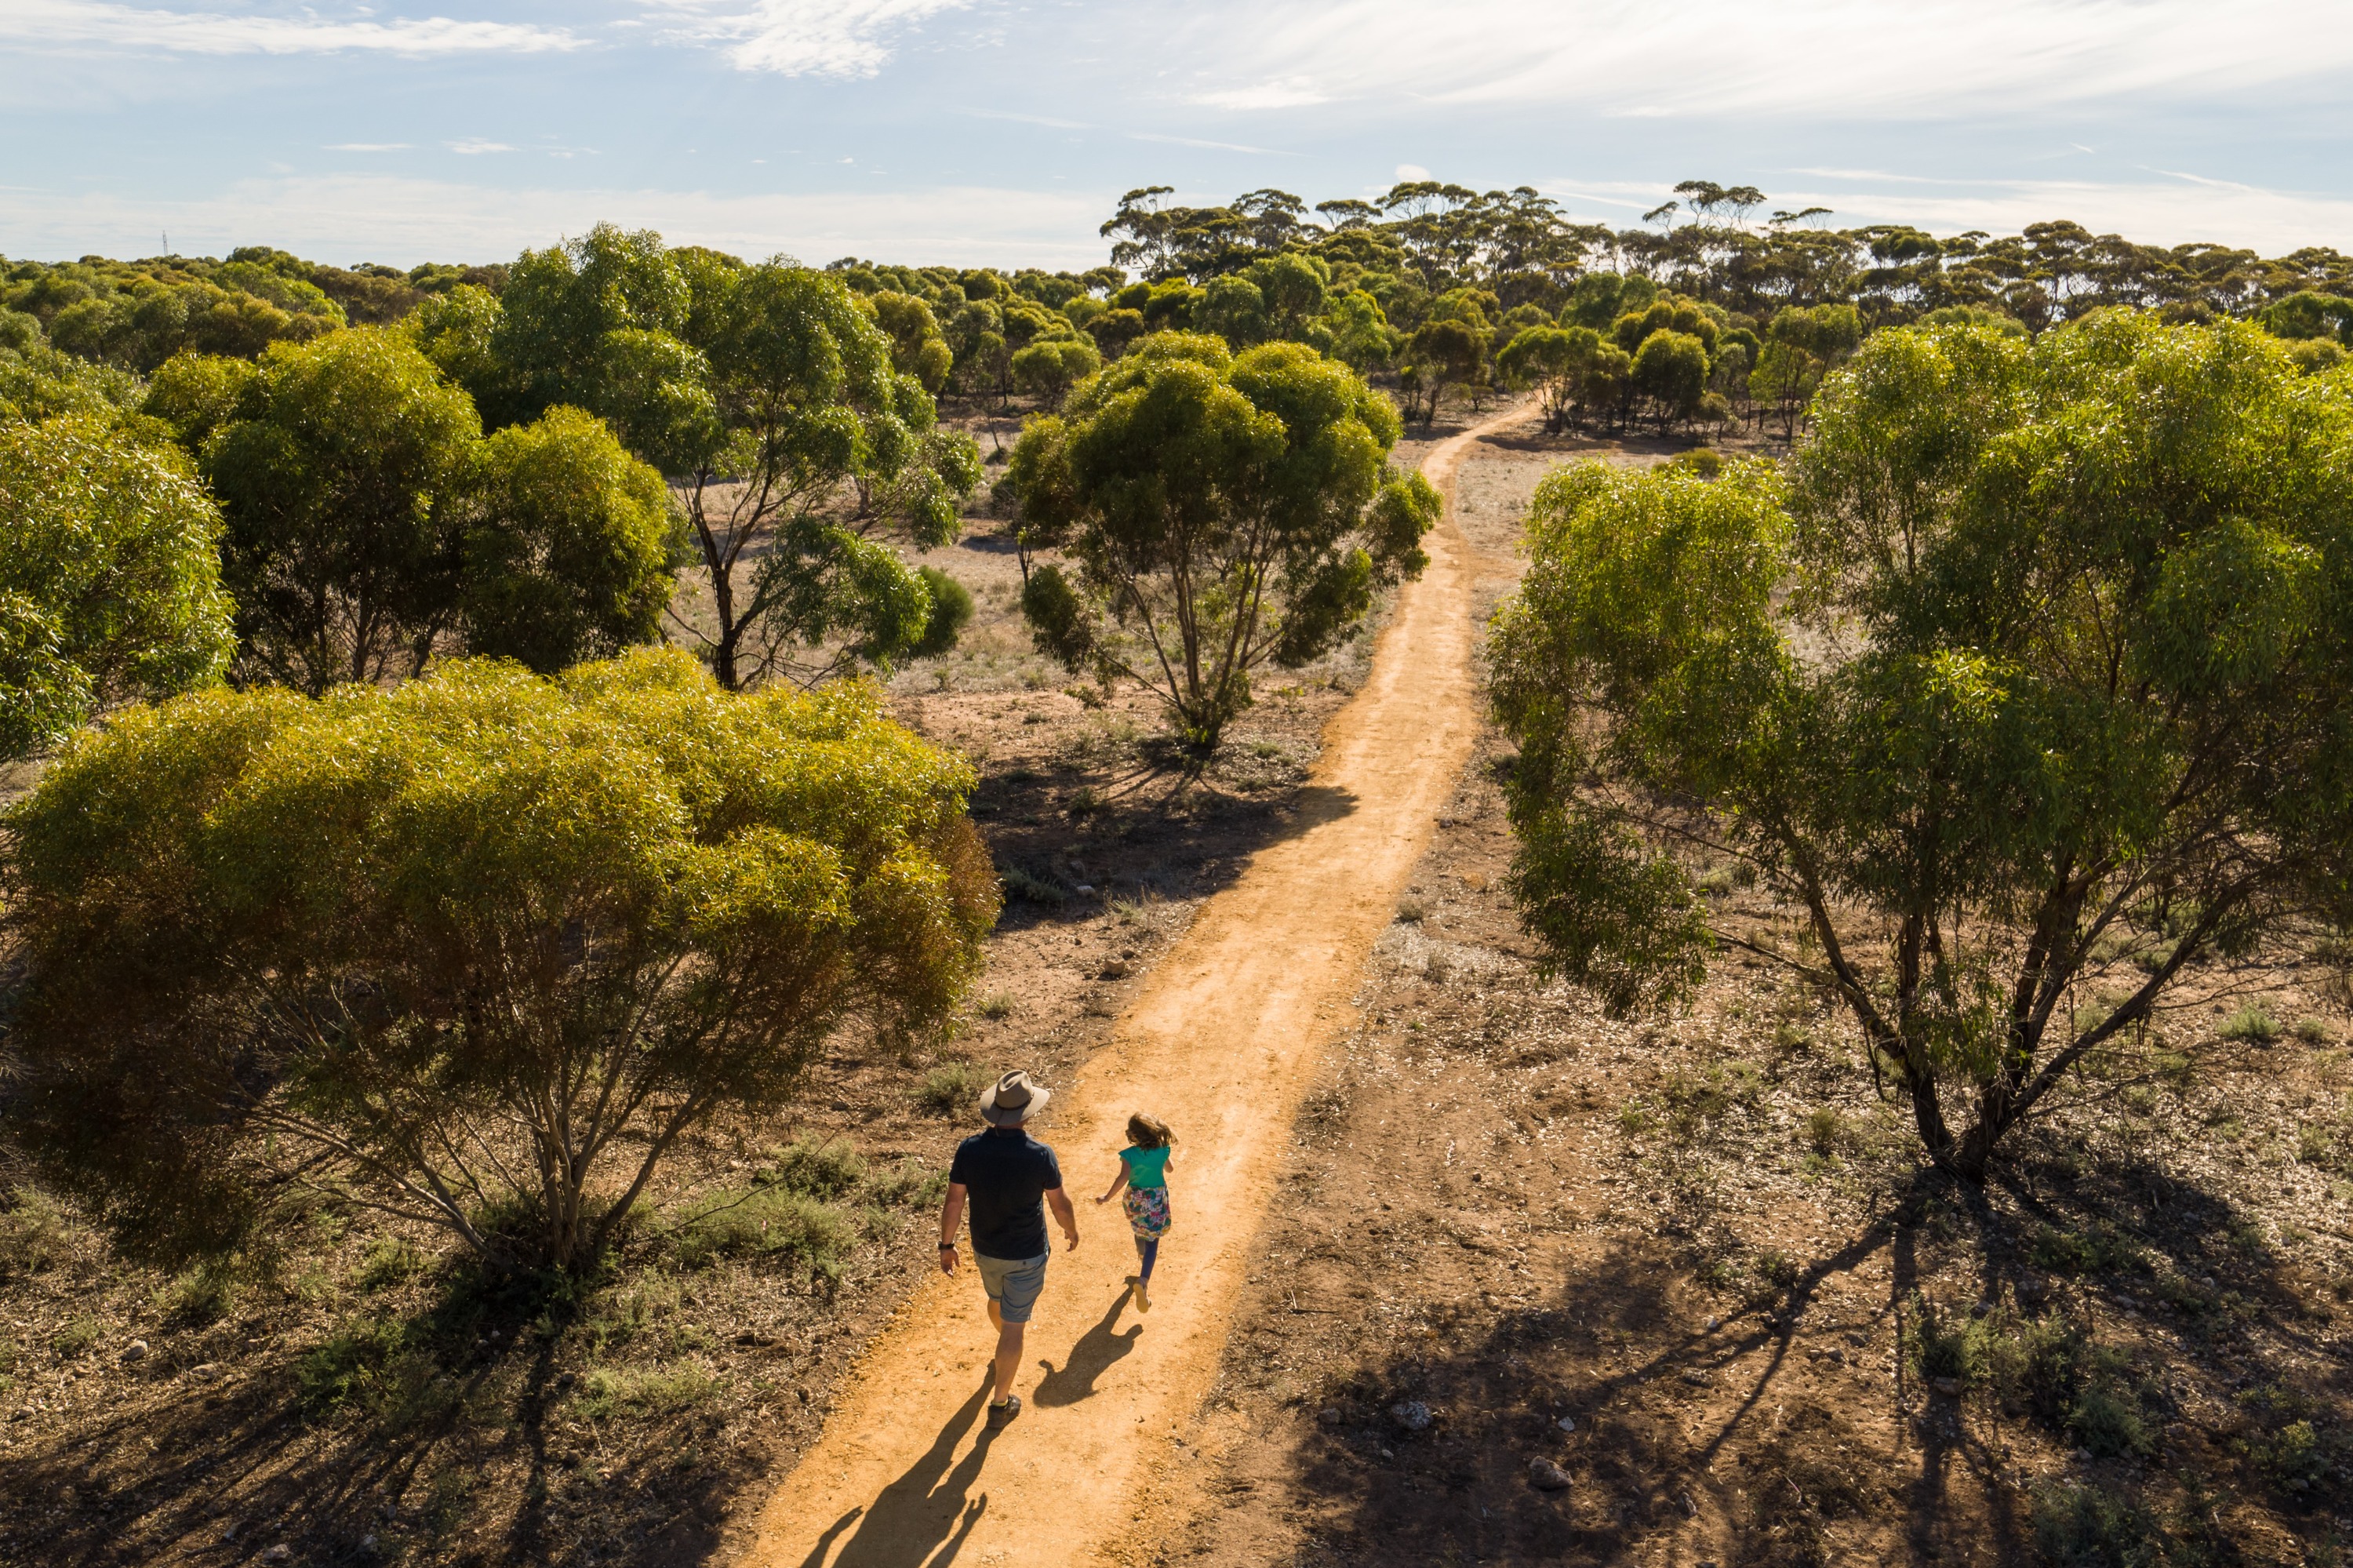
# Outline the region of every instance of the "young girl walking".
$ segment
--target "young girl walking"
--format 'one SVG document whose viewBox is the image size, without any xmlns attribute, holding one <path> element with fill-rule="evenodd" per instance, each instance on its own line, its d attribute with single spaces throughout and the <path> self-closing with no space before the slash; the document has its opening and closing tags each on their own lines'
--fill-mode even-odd
<svg viewBox="0 0 2353 1568">
<path fill-rule="evenodd" d="M 1133 1298 L 1138 1311 L 1149 1311 L 1148 1288 L 1160 1239 L 1171 1229 L 1172 1221 L 1166 1174 L 1170 1160 L 1173 1134 L 1166 1123 L 1140 1113 L 1131 1117 L 1126 1127 L 1131 1146 L 1120 1150 L 1121 1171 L 1112 1186 L 1095 1201 L 1100 1205 L 1126 1189 L 1124 1211 L 1131 1224 L 1140 1260 L 1140 1274 L 1132 1283 Z"/>
</svg>

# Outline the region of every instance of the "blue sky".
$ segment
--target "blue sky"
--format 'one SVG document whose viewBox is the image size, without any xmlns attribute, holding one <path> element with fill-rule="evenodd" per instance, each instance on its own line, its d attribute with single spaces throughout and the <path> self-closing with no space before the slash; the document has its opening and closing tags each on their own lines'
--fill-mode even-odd
<svg viewBox="0 0 2353 1568">
<path fill-rule="evenodd" d="M 1543 188 L 1579 218 L 1630 224 L 1683 177 L 1757 185 L 1777 207 L 1828 206 L 1840 222 L 1908 221 L 1942 233 L 2064 217 L 2149 241 L 2353 248 L 2353 33 L 2340 7 L 2305 0 L 1370 0 L 1015 5 L 998 0 L 212 0 L 178 10 L 105 0 L 0 0 L 0 255 L 52 259 L 85 254 L 213 253 L 261 242 L 333 262 L 500 260 L 606 219 L 746 254 L 1082 268 L 1104 259 L 1096 228 L 1125 188 L 1156 183 L 1205 201 L 1272 185 L 1314 200 L 1376 194 L 1401 176 Z"/>
</svg>

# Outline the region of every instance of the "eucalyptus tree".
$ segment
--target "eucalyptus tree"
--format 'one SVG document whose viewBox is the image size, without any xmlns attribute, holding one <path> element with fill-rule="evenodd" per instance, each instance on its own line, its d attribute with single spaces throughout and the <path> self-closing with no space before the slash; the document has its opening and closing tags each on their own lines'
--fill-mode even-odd
<svg viewBox="0 0 2353 1568">
<path fill-rule="evenodd" d="M 1531 328 L 1517 334 L 1497 356 L 1497 369 L 1508 387 L 1536 389 L 1547 429 L 1556 433 L 1573 423 L 1591 422 L 1603 414 L 1615 411 L 1632 385 L 1634 359 L 1588 326 Z"/>
<path fill-rule="evenodd" d="M 1861 318 L 1853 306 L 1843 304 L 1784 308 L 1774 316 L 1749 376 L 1749 393 L 1761 408 L 1778 415 L 1786 440 L 1795 439 L 1797 427 L 1826 375 L 1853 353 L 1862 340 Z"/>
<path fill-rule="evenodd" d="M 1411 373 L 1412 386 L 1400 387 L 1409 395 L 1419 390 L 1422 420 L 1426 424 L 1435 421 L 1444 392 L 1450 387 L 1476 387 L 1486 374 L 1489 334 L 1480 326 L 1450 315 L 1425 321 L 1408 340 L 1404 351 L 1407 370 Z"/>
<path fill-rule="evenodd" d="M 529 425 L 509 427 L 491 435 L 482 447 L 464 531 L 459 618 L 468 652 L 512 658 L 543 674 L 659 640 L 684 547 L 660 473 L 626 451 L 604 423 L 578 409 L 557 407 Z"/>
<path fill-rule="evenodd" d="M 1319 347 L 1361 374 L 1388 366 L 1401 346 L 1401 335 L 1391 327 L 1378 302 L 1364 290 L 1338 291 L 1327 296 L 1321 314 L 1303 337 L 1312 340 L 1315 330 L 1323 334 Z"/>
<path fill-rule="evenodd" d="M 1707 344 L 1698 335 L 1662 328 L 1645 336 L 1632 360 L 1630 377 L 1633 389 L 1649 401 L 1655 420 L 1662 433 L 1671 424 L 1690 420 L 1699 410 L 1706 392 L 1710 366 Z"/>
<path fill-rule="evenodd" d="M 1182 742 L 1200 755 L 1214 749 L 1227 724 L 1250 703 L 1250 672 L 1270 662 L 1293 668 L 1316 658 L 1363 620 L 1378 588 L 1418 574 L 1427 561 L 1419 541 L 1437 519 L 1439 497 L 1419 474 L 1399 475 L 1385 461 L 1402 431 L 1395 408 L 1352 371 L 1301 344 L 1269 344 L 1233 357 L 1217 337 L 1171 334 L 1148 338 L 1081 389 L 1063 416 L 1033 418 L 1018 443 L 1008 474 L 1030 548 L 1060 548 L 1070 566 L 1044 563 L 1029 571 L 1021 605 L 1039 647 L 1074 669 L 1135 680 L 1161 699 Z"/>
<path fill-rule="evenodd" d="M 1103 355 L 1091 341 L 1074 336 L 1037 340 L 1012 355 L 1010 370 L 1017 388 L 1037 397 L 1050 408 L 1059 408 L 1070 389 L 1102 367 Z"/>
<path fill-rule="evenodd" d="M 72 412 L 38 421 L 0 417 L 0 755 L 17 758 L 58 744 L 80 725 L 129 701 L 157 701 L 218 679 L 234 647 L 229 600 L 218 583 L 219 514 L 185 458 L 166 441 L 142 440 L 119 419 Z"/>
<path fill-rule="evenodd" d="M 221 549 L 223 582 L 236 601 L 240 662 L 249 673 L 315 694 L 338 682 L 369 682 L 422 672 L 442 634 L 454 630 L 459 604 L 468 507 L 481 429 L 473 405 L 406 337 L 391 329 L 353 328 L 303 344 L 276 346 L 237 387 L 233 407 L 200 445 L 198 460 L 227 521 Z"/>
<path fill-rule="evenodd" d="M 993 870 L 963 810 L 970 769 L 887 720 L 872 686 L 728 695 L 682 651 L 641 651 L 546 681 L 506 662 L 462 661 L 394 690 L 349 687 L 319 700 L 276 689 L 195 694 L 82 736 L 13 815 L 5 864 L 21 980 L 13 1022 L 12 1121 L 46 1177 L 86 1205 L 132 1254 L 173 1265 L 265 1245 L 290 1202 L 323 1197 L 435 1228 L 492 1266 L 592 1270 L 680 1141 L 724 1114 L 775 1115 L 791 1103 L 820 1052 L 876 1037 L 901 1042 L 942 1024 L 975 970 L 998 899 Z"/>
<path fill-rule="evenodd" d="M 778 260 L 744 269 L 712 304 L 708 338 L 698 346 L 707 412 L 684 430 L 669 463 L 709 599 L 672 623 L 702 651 L 722 684 L 734 690 L 780 676 L 807 683 L 901 657 L 926 640 L 934 609 L 929 590 L 884 535 L 893 530 L 929 548 L 955 538 L 963 499 L 980 482 L 978 452 L 969 437 L 939 429 L 933 401 L 915 376 L 893 370 L 892 342 L 837 277 Z"/>
<path fill-rule="evenodd" d="M 918 297 L 882 290 L 866 297 L 879 324 L 892 341 L 892 366 L 897 373 L 914 376 L 927 391 L 936 394 L 944 385 L 953 364 L 953 355 L 930 304 Z"/>
<path fill-rule="evenodd" d="M 1492 698 L 1520 753 L 1509 777 L 1516 899 L 1552 965 L 1621 1012 L 1687 999 L 1716 948 L 1744 948 L 1831 999 L 1861 1033 L 1862 1069 L 1907 1107 L 1925 1151 L 1965 1180 L 1982 1181 L 2001 1139 L 2090 1063 L 2141 1047 L 2158 1028 L 2180 1049 L 2202 1037 L 2180 993 L 2195 969 L 2301 916 L 2344 922 L 2353 875 L 2353 404 L 2340 378 L 2300 376 L 2281 345 L 2247 324 L 2167 328 L 2149 317 L 2113 312 L 2026 342 L 1971 323 L 1881 332 L 1824 385 L 1792 468 L 1736 462 L 1718 479 L 1580 465 L 1546 480 L 1532 511 L 1530 574 L 1494 623 Z M 1699 859 L 1772 893 L 1799 916 L 1794 940 L 1719 911 L 1694 885 Z"/>
<path fill-rule="evenodd" d="M 301 347 L 274 349 L 258 366 L 227 357 L 180 355 L 157 371 L 141 407 L 196 455 L 227 514 L 221 554 L 225 584 L 235 600 L 242 673 L 318 693 L 335 683 L 416 675 L 449 645 L 512 656 L 543 672 L 659 637 L 659 618 L 674 589 L 679 539 L 660 474 L 626 451 L 603 421 L 564 405 L 482 440 L 470 399 L 439 373 L 408 333 L 357 328 Z"/>
</svg>

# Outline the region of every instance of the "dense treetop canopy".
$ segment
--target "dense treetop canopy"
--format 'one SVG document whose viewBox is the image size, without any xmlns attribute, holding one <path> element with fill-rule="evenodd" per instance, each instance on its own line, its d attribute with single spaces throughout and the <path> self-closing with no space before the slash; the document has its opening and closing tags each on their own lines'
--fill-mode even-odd
<svg viewBox="0 0 2353 1568">
<path fill-rule="evenodd" d="M 1831 228 L 1832 213 L 1779 211 L 1757 189 L 1691 179 L 1636 228 L 1572 221 L 1535 187 L 1489 191 L 1422 179 L 1400 183 L 1377 199 L 1320 202 L 1266 188 L 1208 208 L 1167 205 L 1165 185 L 1129 191 L 1103 228 L 1113 263 L 1083 273 L 902 266 L 846 259 L 828 268 L 864 301 L 894 342 L 894 368 L 937 390 L 1003 396 L 1018 388 L 1012 356 L 1039 341 L 1085 341 L 1109 358 L 1147 330 L 1218 330 L 1238 348 L 1271 337 L 1304 341 L 1364 370 L 1388 366 L 1452 290 L 1478 290 L 1488 301 L 1492 351 L 1531 324 L 1609 328 L 1661 291 L 1712 309 L 1721 329 L 1757 332 L 1784 308 L 1852 304 L 1864 331 L 1958 307 L 1997 313 L 2039 332 L 2106 305 L 2131 305 L 2179 320 L 2257 315 L 2278 335 L 2345 346 L 2353 332 L 2353 258 L 2316 246 L 2274 259 L 2216 244 L 2152 247 L 2061 220 L 2030 225 L 2021 234 L 1936 236 L 1902 225 Z M 331 268 L 258 246 L 227 258 L 0 263 L 0 352 L 43 341 L 83 357 L 146 371 L 182 349 L 251 356 L 272 342 L 417 315 L 443 344 L 435 357 L 473 393 L 492 427 L 548 404 L 568 400 L 617 419 L 616 383 L 656 402 L 689 368 L 637 333 L 697 344 L 738 259 L 612 231 L 582 273 L 568 260 L 584 242 L 528 252 L 511 265 Z M 518 370 L 496 393 L 459 364 L 483 365 L 501 296 L 531 328 L 507 327 L 501 357 Z M 1523 309 L 1541 313 L 1542 323 L 1505 318 Z M 1620 281 L 1641 284 L 1641 295 L 1620 299 Z M 1034 355 L 1032 382 L 1054 380 Z"/>
<path fill-rule="evenodd" d="M 217 549 L 222 519 L 185 458 L 166 444 L 141 440 L 112 419 L 75 413 L 39 422 L 0 418 L 0 759 L 50 746 L 104 710 L 129 700 L 163 698 L 217 677 L 232 649 L 229 600 L 221 589 Z"/>
</svg>

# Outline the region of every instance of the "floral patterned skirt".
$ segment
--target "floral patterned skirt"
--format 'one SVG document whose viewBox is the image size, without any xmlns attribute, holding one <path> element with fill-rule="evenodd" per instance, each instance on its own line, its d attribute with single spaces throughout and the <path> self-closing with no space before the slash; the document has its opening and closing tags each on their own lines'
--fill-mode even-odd
<svg viewBox="0 0 2353 1568">
<path fill-rule="evenodd" d="M 1136 1235 L 1147 1239 L 1159 1237 L 1169 1231 L 1173 1224 L 1167 1188 L 1164 1186 L 1154 1188 L 1127 1188 L 1124 1201 L 1124 1211 Z"/>
</svg>

